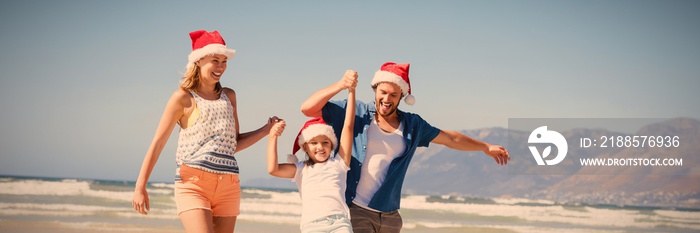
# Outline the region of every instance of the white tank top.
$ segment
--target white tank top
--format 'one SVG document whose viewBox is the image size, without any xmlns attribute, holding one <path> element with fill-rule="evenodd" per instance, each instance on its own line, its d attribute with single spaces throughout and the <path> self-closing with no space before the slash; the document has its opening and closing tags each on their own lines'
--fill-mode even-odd
<svg viewBox="0 0 700 233">
<path fill-rule="evenodd" d="M 195 100 L 199 115 L 194 123 L 185 129 L 181 129 L 179 133 L 178 144 L 176 155 L 177 168 L 175 181 L 180 181 L 179 169 L 182 164 L 209 172 L 221 174 L 238 174 L 239 170 L 234 154 L 237 145 L 236 132 L 236 124 L 233 114 L 233 108 L 230 101 L 226 95 L 222 92 L 219 99 L 215 100 L 208 100 L 204 99 L 191 90 L 190 92 Z"/>
<path fill-rule="evenodd" d="M 389 133 L 382 130 L 374 120 L 373 120 L 368 129 L 367 136 L 367 142 L 366 155 L 361 167 L 361 173 L 356 192 L 356 196 L 353 202 L 359 206 L 372 210 L 368 206 L 373 196 L 385 180 L 389 165 L 394 159 L 402 154 L 405 147 L 405 143 L 403 139 L 403 131 L 404 127 L 401 123 L 396 131 Z"/>
</svg>

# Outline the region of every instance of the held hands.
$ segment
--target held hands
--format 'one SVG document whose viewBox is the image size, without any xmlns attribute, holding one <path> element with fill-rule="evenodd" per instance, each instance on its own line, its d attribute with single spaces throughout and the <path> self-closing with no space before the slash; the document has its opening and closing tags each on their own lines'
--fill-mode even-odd
<svg viewBox="0 0 700 233">
<path fill-rule="evenodd" d="M 483 152 L 486 154 L 494 158 L 496 162 L 500 165 L 506 165 L 510 159 L 509 153 L 508 152 L 504 147 L 497 145 L 488 145 L 488 149 Z"/>
<path fill-rule="evenodd" d="M 280 137 L 283 132 L 286 126 L 286 122 L 284 120 L 274 117 L 277 119 L 274 119 L 274 123 L 271 128 L 269 133 L 270 137 Z"/>
<path fill-rule="evenodd" d="M 358 80 L 358 75 L 356 71 L 352 70 L 347 70 L 341 80 L 337 82 L 337 85 L 341 90 L 346 89 L 352 88 L 352 89 L 356 88 Z"/>
<path fill-rule="evenodd" d="M 281 119 L 276 116 L 271 116 L 273 117 L 268 118 L 268 122 L 264 125 L 263 130 L 263 132 L 269 132 L 275 124 L 277 122 Z"/>
</svg>

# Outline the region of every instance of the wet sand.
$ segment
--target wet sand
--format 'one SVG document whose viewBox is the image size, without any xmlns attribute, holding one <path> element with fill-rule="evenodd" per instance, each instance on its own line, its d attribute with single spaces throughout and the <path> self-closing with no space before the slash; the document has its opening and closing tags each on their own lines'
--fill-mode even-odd
<svg viewBox="0 0 700 233">
<path fill-rule="evenodd" d="M 47 232 L 58 233 L 81 233 L 104 232 L 119 232 L 142 233 L 183 233 L 184 229 L 177 220 L 174 224 L 169 223 L 159 226 L 150 225 L 128 224 L 100 223 L 77 223 L 34 221 L 6 220 L 0 220 L 0 232 L 15 233 L 43 233 Z M 294 225 L 277 224 L 250 222 L 242 221 L 237 224 L 235 233 L 248 233 L 299 232 L 298 226 Z"/>
</svg>

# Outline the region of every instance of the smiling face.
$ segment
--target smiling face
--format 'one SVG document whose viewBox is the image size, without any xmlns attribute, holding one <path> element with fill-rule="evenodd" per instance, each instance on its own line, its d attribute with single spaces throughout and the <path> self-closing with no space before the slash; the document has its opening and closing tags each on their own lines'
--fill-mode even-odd
<svg viewBox="0 0 700 233">
<path fill-rule="evenodd" d="M 225 71 L 227 67 L 227 56 L 220 54 L 213 54 L 203 57 L 205 58 L 200 59 L 197 63 L 200 68 L 200 76 L 203 83 L 210 84 L 214 84 L 220 81 L 221 77 Z"/>
<path fill-rule="evenodd" d="M 389 82 L 381 82 L 374 88 L 375 92 L 375 105 L 378 114 L 384 117 L 389 117 L 393 116 L 398 108 L 400 101 L 402 97 L 402 90 L 397 84 Z"/>
<path fill-rule="evenodd" d="M 304 150 L 312 161 L 316 163 L 322 163 L 328 160 L 333 147 L 331 140 L 327 136 L 323 135 L 320 135 L 313 138 L 304 144 Z"/>
</svg>

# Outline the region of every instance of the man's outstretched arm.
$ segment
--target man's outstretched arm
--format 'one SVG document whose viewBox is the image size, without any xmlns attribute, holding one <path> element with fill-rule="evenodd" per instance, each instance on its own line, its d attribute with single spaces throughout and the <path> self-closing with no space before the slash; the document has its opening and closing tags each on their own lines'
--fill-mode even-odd
<svg viewBox="0 0 700 233">
<path fill-rule="evenodd" d="M 497 145 L 492 145 L 472 138 L 455 131 L 441 130 L 437 137 L 430 142 L 434 143 L 444 145 L 450 148 L 463 151 L 483 151 L 487 155 L 495 159 L 496 162 L 500 165 L 506 165 L 510 159 L 509 155 L 507 150 L 501 146 Z"/>
</svg>

